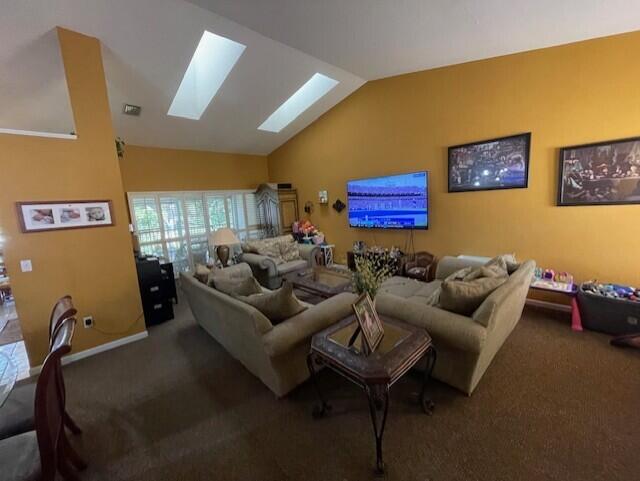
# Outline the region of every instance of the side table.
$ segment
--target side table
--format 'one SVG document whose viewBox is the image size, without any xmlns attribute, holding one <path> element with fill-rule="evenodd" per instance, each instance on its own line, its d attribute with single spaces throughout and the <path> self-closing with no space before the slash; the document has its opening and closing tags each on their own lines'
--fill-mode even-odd
<svg viewBox="0 0 640 481">
<path fill-rule="evenodd" d="M 320 418 L 326 415 L 331 409 L 320 388 L 316 376 L 316 366 L 325 366 L 363 388 L 367 395 L 376 444 L 376 474 L 380 475 L 384 474 L 385 468 L 382 452 L 382 441 L 388 412 L 390 387 L 421 360 L 426 357 L 427 363 L 422 383 L 419 399 L 423 411 L 427 414 L 433 414 L 434 403 L 426 397 L 426 387 L 436 361 L 436 352 L 430 337 L 425 330 L 385 316 L 380 316 L 384 329 L 384 337 L 375 352 L 366 357 L 362 352 L 361 335 L 358 336 L 360 340 L 350 347 L 349 342 L 359 326 L 356 319 L 353 315 L 316 334 L 312 337 L 311 350 L 307 359 L 308 367 L 320 401 L 313 411 L 314 418 Z"/>
<path fill-rule="evenodd" d="M 575 331 L 583 331 L 581 315 L 577 299 L 578 286 L 575 284 L 571 284 L 571 290 L 557 289 L 552 287 L 553 283 L 548 284 L 542 283 L 535 284 L 534 280 L 530 286 L 531 289 L 559 294 L 567 296 L 570 298 L 571 314 L 571 328 Z"/>
</svg>

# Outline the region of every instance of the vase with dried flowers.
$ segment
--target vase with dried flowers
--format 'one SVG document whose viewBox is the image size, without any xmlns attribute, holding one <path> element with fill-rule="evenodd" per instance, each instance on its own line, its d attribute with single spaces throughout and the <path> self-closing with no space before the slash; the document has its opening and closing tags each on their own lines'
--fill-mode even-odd
<svg viewBox="0 0 640 481">
<path fill-rule="evenodd" d="M 371 299 L 375 301 L 376 294 L 383 282 L 394 274 L 395 270 L 395 260 L 388 252 L 384 254 L 376 253 L 376 255 L 370 255 L 366 254 L 355 257 L 355 265 L 356 269 L 353 275 L 353 286 L 355 291 L 359 294 L 368 293 Z"/>
</svg>

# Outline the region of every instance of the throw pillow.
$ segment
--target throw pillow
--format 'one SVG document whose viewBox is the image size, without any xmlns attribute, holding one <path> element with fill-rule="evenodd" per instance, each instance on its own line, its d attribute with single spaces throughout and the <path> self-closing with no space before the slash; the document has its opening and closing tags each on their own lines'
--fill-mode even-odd
<svg viewBox="0 0 640 481">
<path fill-rule="evenodd" d="M 470 273 L 473 269 L 473 267 L 466 267 L 454 272 L 444 279 L 444 282 L 449 281 L 457 280 L 461 280 Z"/>
<path fill-rule="evenodd" d="M 295 296 L 293 292 L 293 285 L 286 281 L 281 288 L 270 292 L 265 292 L 248 296 L 237 295 L 236 298 L 256 308 L 270 320 L 274 324 L 276 324 L 290 318 L 299 313 L 307 309 Z"/>
<path fill-rule="evenodd" d="M 282 258 L 285 262 L 288 262 L 300 259 L 300 255 L 297 243 L 295 241 L 290 235 L 288 239 L 280 243 L 280 254 Z"/>
<path fill-rule="evenodd" d="M 456 313 L 469 316 L 475 311 L 490 294 L 507 280 L 507 277 L 483 277 L 468 281 L 445 281 L 442 283 L 439 300 L 439 305 L 442 309 Z"/>
<path fill-rule="evenodd" d="M 219 278 L 214 279 L 214 287 L 219 291 L 229 295 L 236 296 L 236 295 L 243 296 L 249 296 L 253 294 L 258 294 L 262 292 L 262 288 L 255 278 L 249 277 L 242 279 Z"/>
<path fill-rule="evenodd" d="M 209 274 L 211 273 L 211 269 L 210 269 L 206 266 L 202 264 L 197 264 L 195 269 L 194 276 L 197 280 L 201 282 L 206 284 L 208 282 Z"/>
</svg>

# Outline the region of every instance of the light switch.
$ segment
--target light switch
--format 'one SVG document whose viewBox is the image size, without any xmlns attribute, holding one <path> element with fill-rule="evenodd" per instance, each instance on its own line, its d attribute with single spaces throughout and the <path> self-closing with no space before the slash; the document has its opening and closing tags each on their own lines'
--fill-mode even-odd
<svg viewBox="0 0 640 481">
<path fill-rule="evenodd" d="M 24 272 L 31 272 L 33 269 L 31 260 L 22 260 L 20 261 L 21 271 Z"/>
</svg>

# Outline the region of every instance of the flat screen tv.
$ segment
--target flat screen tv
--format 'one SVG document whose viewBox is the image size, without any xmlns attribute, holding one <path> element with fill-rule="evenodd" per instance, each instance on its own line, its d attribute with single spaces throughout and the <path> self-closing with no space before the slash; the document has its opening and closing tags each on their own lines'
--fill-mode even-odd
<svg viewBox="0 0 640 481">
<path fill-rule="evenodd" d="M 350 227 L 363 228 L 396 229 L 428 229 L 428 172 L 422 171 L 411 173 L 349 181 L 347 185 L 347 191 L 349 223 Z"/>
</svg>

